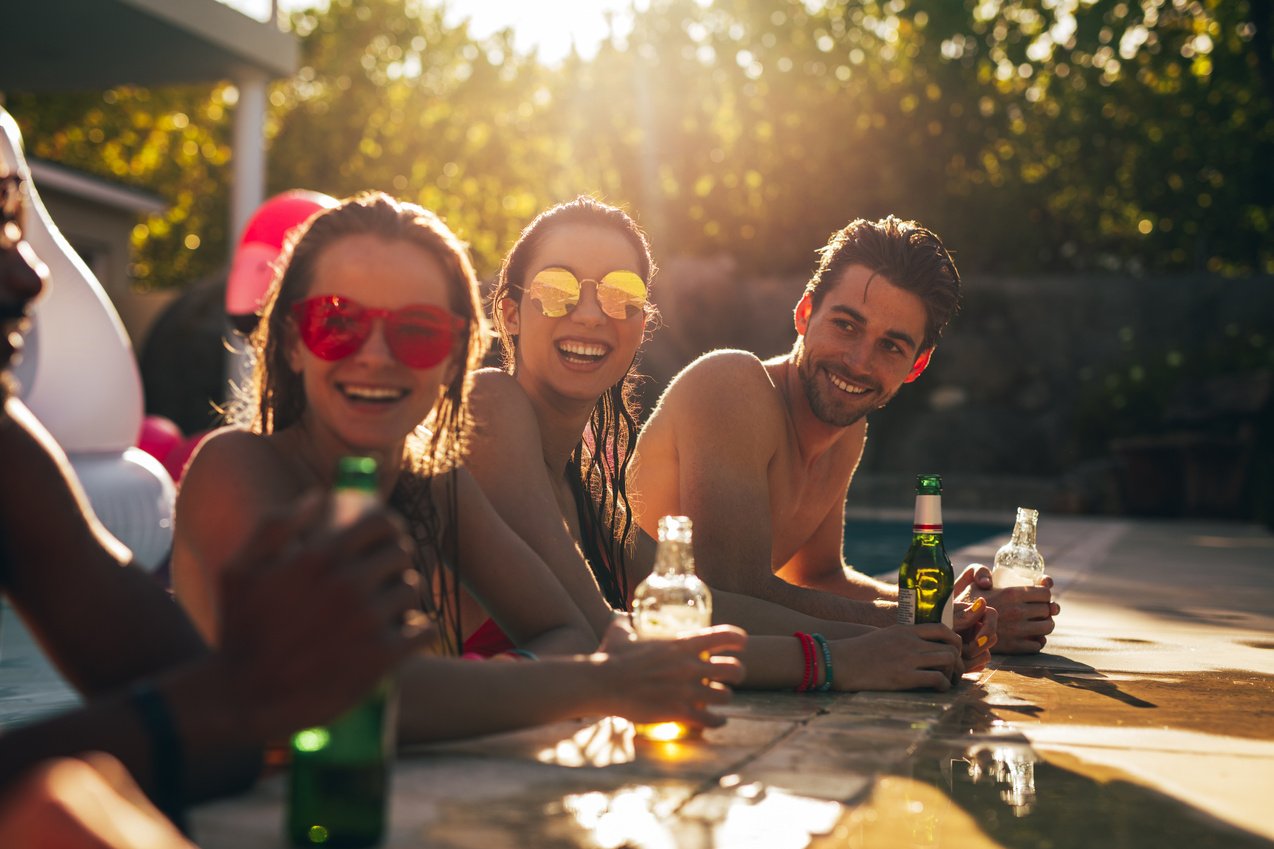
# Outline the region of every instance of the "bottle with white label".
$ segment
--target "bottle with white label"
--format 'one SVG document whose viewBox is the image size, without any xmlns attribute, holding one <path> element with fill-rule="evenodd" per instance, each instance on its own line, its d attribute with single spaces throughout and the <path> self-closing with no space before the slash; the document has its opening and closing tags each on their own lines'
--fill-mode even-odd
<svg viewBox="0 0 1274 849">
<path fill-rule="evenodd" d="M 940 623 L 952 628 L 953 622 L 953 604 L 954 572 L 943 542 L 943 526 L 941 508 L 941 478 L 935 474 L 922 474 L 917 476 L 913 539 L 899 569 L 898 624 Z"/>
<path fill-rule="evenodd" d="M 658 525 L 658 544 L 653 571 L 634 591 L 632 606 L 632 623 L 640 639 L 672 639 L 685 633 L 711 626 L 712 604 L 709 588 L 695 573 L 692 545 L 692 521 L 685 516 L 663 516 Z M 676 722 L 638 724 L 637 730 L 644 738 L 656 741 L 674 741 L 690 736 L 696 730 Z"/>
<path fill-rule="evenodd" d="M 1010 541 L 996 551 L 992 573 L 993 587 L 1038 586 L 1044 576 L 1045 564 L 1037 546 L 1037 533 L 1038 511 L 1030 508 L 1018 507 L 1015 524 Z"/>
</svg>

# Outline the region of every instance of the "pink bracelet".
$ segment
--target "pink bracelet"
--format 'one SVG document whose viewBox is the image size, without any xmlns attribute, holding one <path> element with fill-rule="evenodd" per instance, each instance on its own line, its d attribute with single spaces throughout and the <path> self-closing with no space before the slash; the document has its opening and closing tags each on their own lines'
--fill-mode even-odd
<svg viewBox="0 0 1274 849">
<path fill-rule="evenodd" d="M 801 684 L 794 690 L 798 692 L 807 692 L 816 682 L 816 651 L 813 638 L 804 632 L 795 632 L 794 636 L 800 641 L 804 657 L 804 669 Z"/>
</svg>

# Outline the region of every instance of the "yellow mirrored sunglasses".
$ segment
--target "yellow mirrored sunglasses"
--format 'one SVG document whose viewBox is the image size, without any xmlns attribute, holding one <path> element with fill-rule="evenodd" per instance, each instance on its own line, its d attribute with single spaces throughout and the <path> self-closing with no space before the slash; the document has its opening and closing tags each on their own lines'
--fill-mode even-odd
<svg viewBox="0 0 1274 849">
<path fill-rule="evenodd" d="M 597 297 L 602 311 L 611 318 L 624 319 L 644 311 L 647 303 L 648 291 L 645 281 L 636 272 L 624 270 L 611 271 L 598 280 L 580 280 L 569 269 L 554 267 L 539 271 L 526 288 L 527 295 L 538 303 L 543 314 L 549 318 L 563 317 L 579 303 L 583 283 L 592 282 L 596 285 Z"/>
</svg>

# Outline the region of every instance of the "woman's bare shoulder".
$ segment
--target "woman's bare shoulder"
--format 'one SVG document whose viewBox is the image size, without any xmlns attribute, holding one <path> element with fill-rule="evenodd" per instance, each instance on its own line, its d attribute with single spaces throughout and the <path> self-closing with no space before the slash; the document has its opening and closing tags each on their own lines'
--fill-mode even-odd
<svg viewBox="0 0 1274 849">
<path fill-rule="evenodd" d="M 515 407 L 531 403 L 526 397 L 526 392 L 512 375 L 500 368 L 479 368 L 472 376 L 469 392 L 469 407 L 479 409 Z"/>
<path fill-rule="evenodd" d="M 490 451 L 499 448 L 522 451 L 535 448 L 534 455 L 539 456 L 538 444 L 540 440 L 539 425 L 534 407 L 523 388 L 512 375 L 497 369 L 484 369 L 474 373 L 469 396 L 469 410 L 471 422 L 469 441 L 471 451 Z"/>
<path fill-rule="evenodd" d="M 210 502 L 218 503 L 237 502 L 254 509 L 284 500 L 299 493 L 299 484 L 274 440 L 270 437 L 227 426 L 213 432 L 199 444 L 183 475 L 178 496 L 178 512 L 193 505 L 204 507 Z"/>
</svg>

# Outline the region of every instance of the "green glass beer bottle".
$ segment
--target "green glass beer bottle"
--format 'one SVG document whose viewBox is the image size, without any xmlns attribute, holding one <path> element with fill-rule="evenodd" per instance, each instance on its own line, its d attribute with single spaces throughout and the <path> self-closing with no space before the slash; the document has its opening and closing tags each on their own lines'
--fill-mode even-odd
<svg viewBox="0 0 1274 849">
<path fill-rule="evenodd" d="M 898 623 L 903 624 L 929 623 L 936 622 L 953 627 L 953 604 L 954 572 L 944 546 L 941 507 L 941 477 L 933 474 L 922 474 L 917 476 L 913 539 L 900 567 L 899 586 Z"/>
<path fill-rule="evenodd" d="M 390 764 L 395 744 L 391 678 L 384 679 L 366 700 L 328 725 L 299 730 L 291 740 L 292 757 L 286 830 L 293 845 L 300 847 L 369 847 L 382 841 L 386 817 Z M 350 524 L 379 502 L 376 461 L 368 457 L 344 457 L 340 460 L 333 492 L 332 523 L 337 526 Z"/>
</svg>

